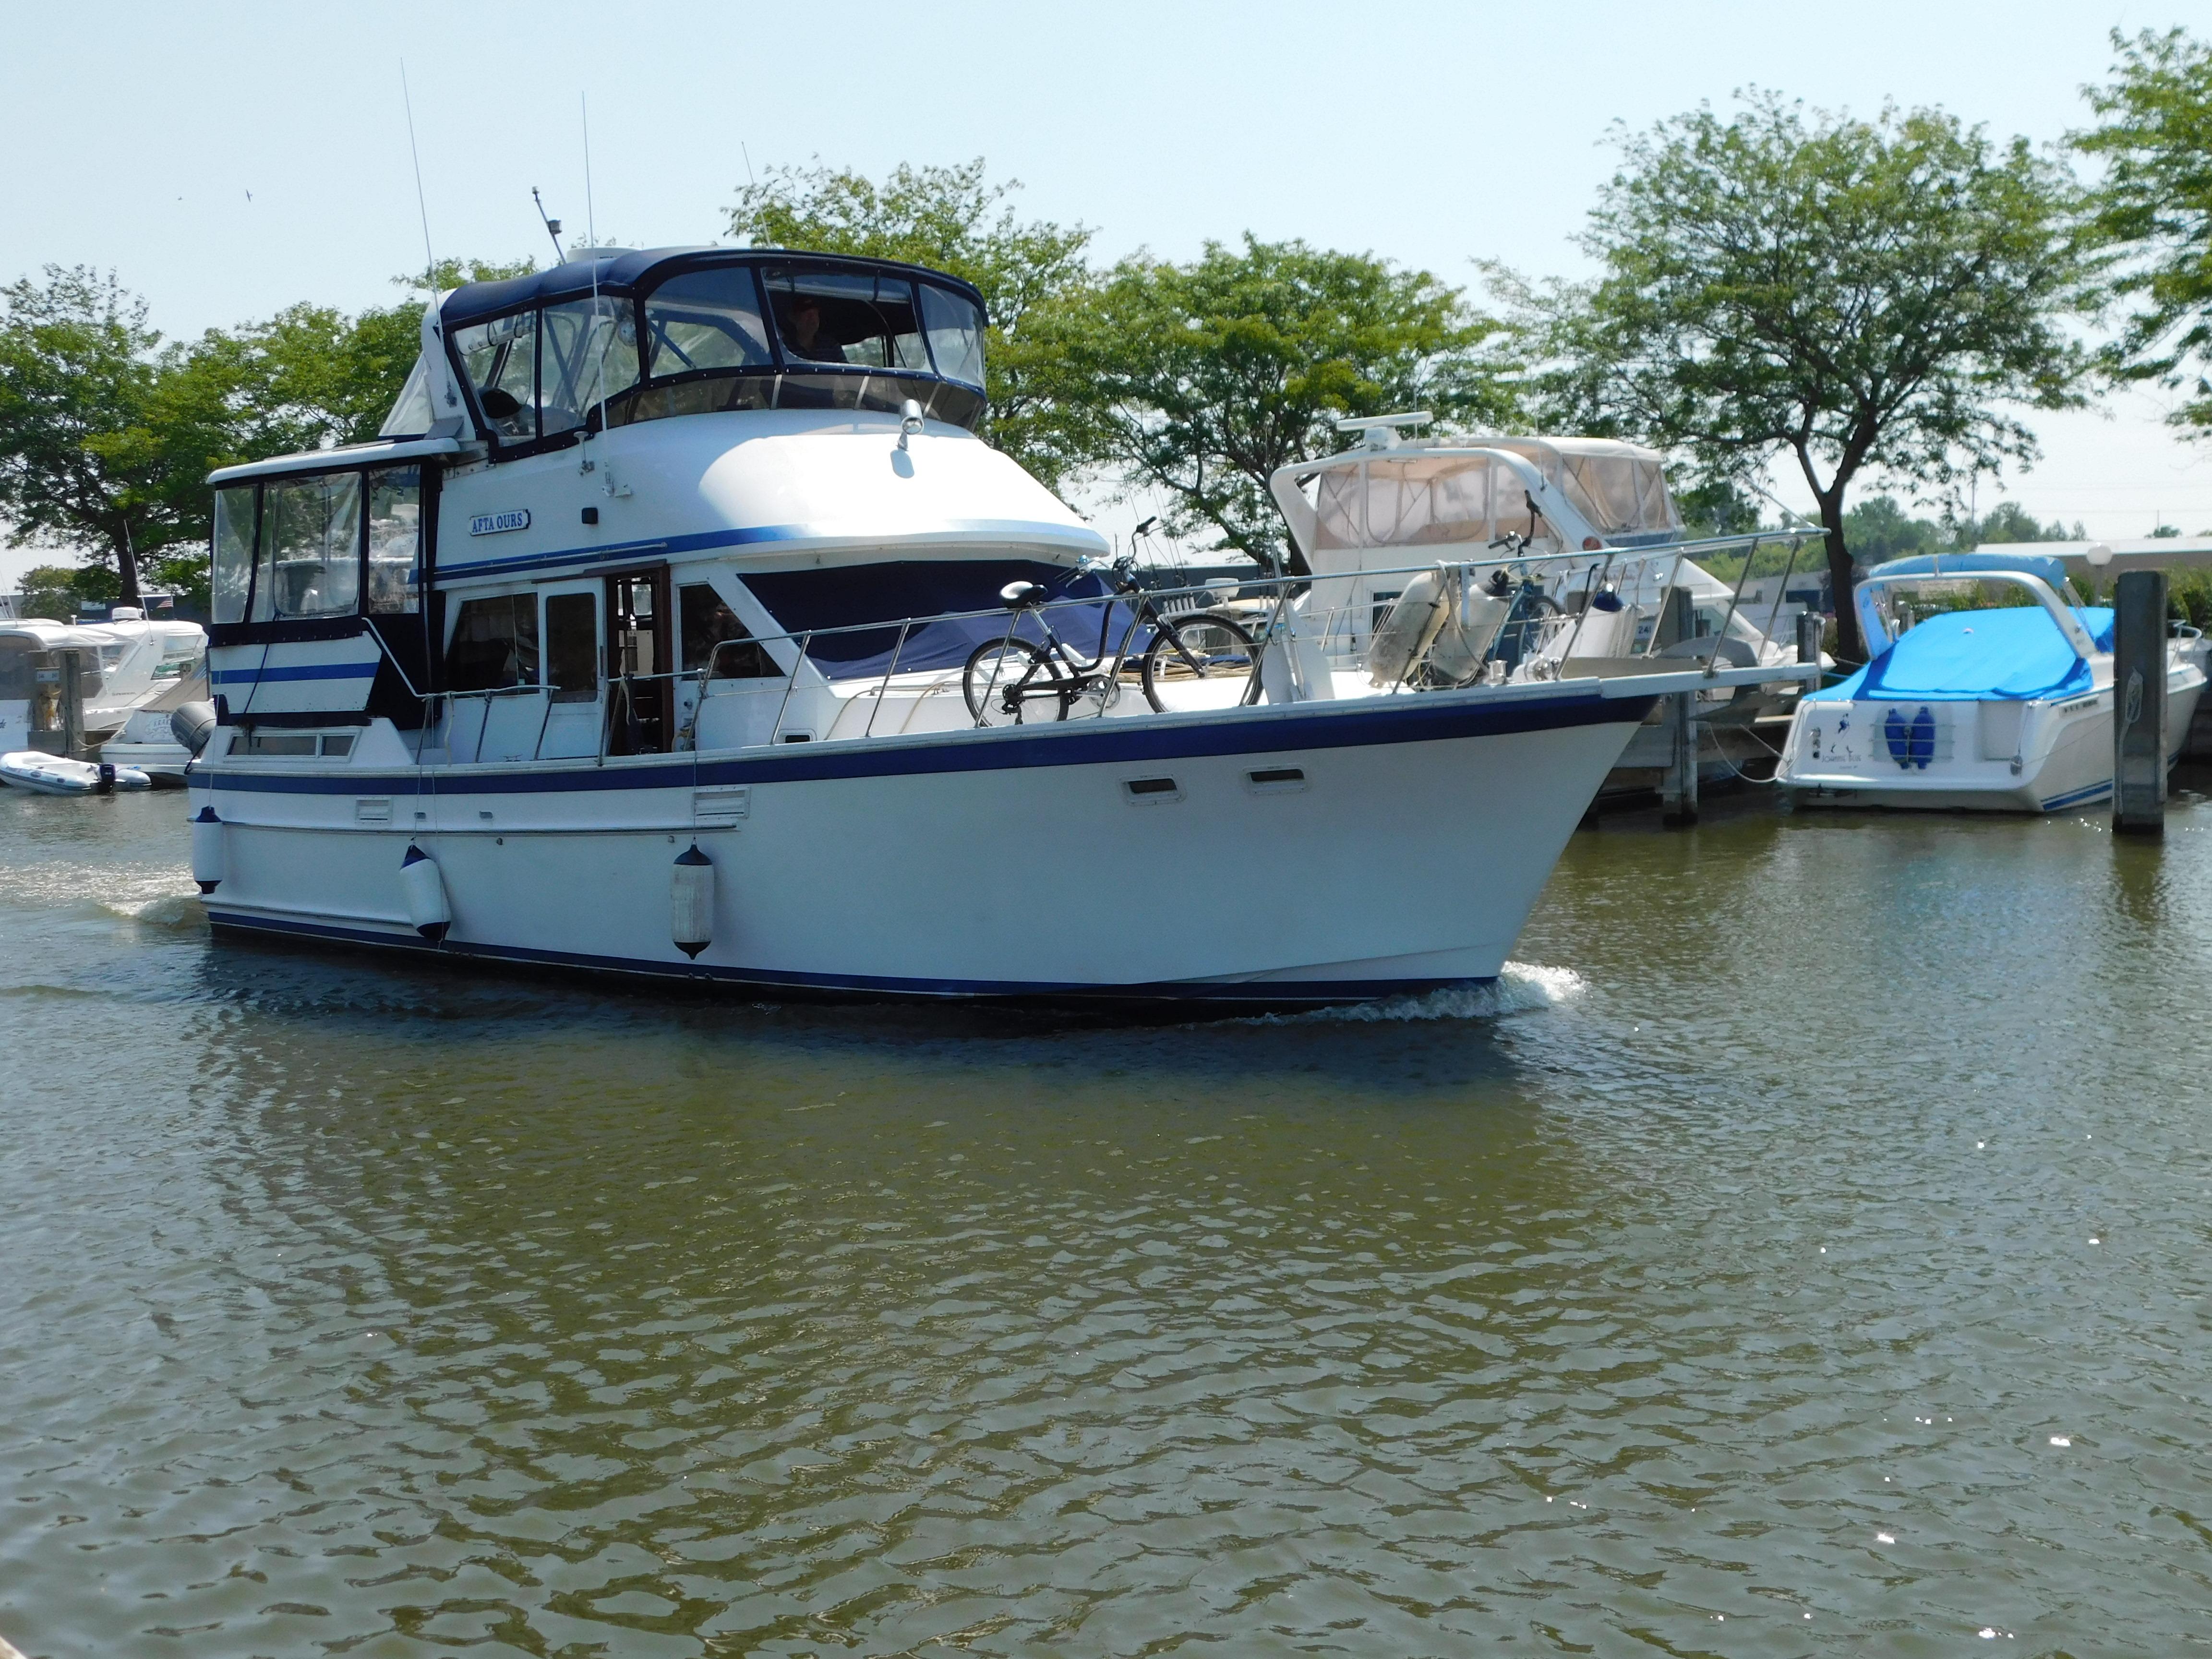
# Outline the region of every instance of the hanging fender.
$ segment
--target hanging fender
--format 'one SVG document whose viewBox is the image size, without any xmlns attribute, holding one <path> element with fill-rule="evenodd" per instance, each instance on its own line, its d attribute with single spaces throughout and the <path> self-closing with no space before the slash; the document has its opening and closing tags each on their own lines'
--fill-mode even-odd
<svg viewBox="0 0 2212 1659">
<path fill-rule="evenodd" d="M 672 936 L 676 947 L 694 960 L 711 944 L 714 900 L 714 871 L 713 863 L 695 842 L 674 860 L 671 876 Z"/>
<path fill-rule="evenodd" d="M 435 942 L 442 941 L 452 922 L 451 912 L 439 867 L 435 860 L 410 841 L 402 861 L 400 875 L 410 922 L 424 939 Z"/>
<path fill-rule="evenodd" d="M 192 876 L 203 896 L 212 892 L 224 878 L 226 871 L 222 823 L 211 805 L 207 805 L 191 822 L 191 861 Z"/>
</svg>

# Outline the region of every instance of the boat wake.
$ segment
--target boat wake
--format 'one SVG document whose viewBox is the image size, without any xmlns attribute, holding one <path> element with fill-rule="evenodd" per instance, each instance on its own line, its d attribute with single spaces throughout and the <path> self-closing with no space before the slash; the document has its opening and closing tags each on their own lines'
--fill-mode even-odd
<svg viewBox="0 0 2212 1659">
<path fill-rule="evenodd" d="M 1557 1007 L 1580 997 L 1588 984 L 1573 969 L 1507 962 L 1497 981 L 1481 987 L 1446 988 L 1371 1003 L 1319 1009 L 1292 1015 L 1266 1016 L 1259 1023 L 1370 1023 L 1492 1018 Z"/>
</svg>

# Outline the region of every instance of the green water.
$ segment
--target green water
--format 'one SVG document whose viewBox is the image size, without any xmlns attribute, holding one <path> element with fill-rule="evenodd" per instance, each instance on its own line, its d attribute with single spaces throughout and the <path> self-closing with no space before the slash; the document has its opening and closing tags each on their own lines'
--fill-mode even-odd
<svg viewBox="0 0 2212 1659">
<path fill-rule="evenodd" d="M 1685 835 L 1631 818 L 1577 837 L 1500 992 L 1341 1017 L 1156 1029 L 1060 1029 L 993 1015 L 715 1005 L 211 942 L 185 880 L 179 796 L 63 800 L 0 793 L 0 1630 L 29 1655 L 1366 1654 L 2171 1654 L 2212 1647 L 2212 1275 L 2203 1011 L 2212 1005 L 2212 806 L 2179 807 L 2163 848 L 2115 842 L 2096 817 L 2035 821 L 1785 817 L 1739 809 Z M 1377 879 L 1480 879 L 1480 866 Z"/>
</svg>

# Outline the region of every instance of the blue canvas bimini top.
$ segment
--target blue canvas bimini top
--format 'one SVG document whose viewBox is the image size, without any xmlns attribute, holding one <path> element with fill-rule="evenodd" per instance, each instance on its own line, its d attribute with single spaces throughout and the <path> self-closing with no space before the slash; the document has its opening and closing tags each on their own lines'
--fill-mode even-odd
<svg viewBox="0 0 2212 1659">
<path fill-rule="evenodd" d="M 2057 699 L 2087 692 L 2093 685 L 2092 672 L 2049 613 L 2039 605 L 1940 613 L 1917 624 L 1858 672 L 1808 701 L 1955 701 Z M 2113 644 L 2113 611 L 2106 607 L 2075 607 L 2075 613 L 2099 650 L 2109 653 Z"/>
</svg>

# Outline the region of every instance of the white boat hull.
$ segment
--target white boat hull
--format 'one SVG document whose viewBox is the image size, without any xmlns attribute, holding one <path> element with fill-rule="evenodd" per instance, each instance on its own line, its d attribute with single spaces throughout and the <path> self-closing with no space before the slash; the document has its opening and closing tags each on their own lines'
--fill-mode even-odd
<svg viewBox="0 0 2212 1659">
<path fill-rule="evenodd" d="M 380 771 L 367 758 L 389 747 L 365 739 L 358 763 L 290 767 L 204 758 L 191 774 L 194 811 L 211 805 L 222 825 L 224 875 L 206 903 L 222 927 L 713 982 L 752 993 L 1183 1000 L 1270 1006 L 1345 1000 L 1496 977 L 1569 836 L 1650 703 L 1645 696 L 1605 697 L 1589 689 L 1519 688 L 878 739 L 709 755 Z M 672 868 L 694 840 L 715 866 L 710 942 L 692 960 L 671 936 Z M 435 945 L 412 927 L 400 866 L 411 843 L 436 860 L 452 922 Z M 1133 794 L 1127 785 L 1161 779 L 1173 787 Z"/>
</svg>

